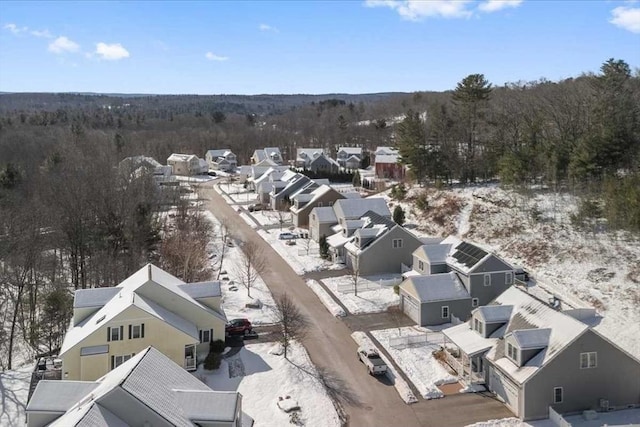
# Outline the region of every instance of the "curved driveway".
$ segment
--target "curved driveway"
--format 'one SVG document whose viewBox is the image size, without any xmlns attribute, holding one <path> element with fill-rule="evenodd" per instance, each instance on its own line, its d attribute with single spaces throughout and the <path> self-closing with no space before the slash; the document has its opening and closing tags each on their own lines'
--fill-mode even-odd
<svg viewBox="0 0 640 427">
<path fill-rule="evenodd" d="M 342 405 L 350 426 L 358 427 L 378 426 L 382 427 L 391 426 L 411 427 L 416 426 L 460 426 L 482 420 L 512 416 L 501 403 L 473 394 L 462 394 L 435 401 L 423 401 L 407 406 L 400 398 L 394 387 L 368 375 L 356 357 L 356 345 L 351 336 L 351 331 L 343 322 L 330 314 L 303 280 L 269 244 L 238 215 L 212 187 L 213 183 L 208 183 L 199 187 L 199 193 L 207 209 L 222 222 L 226 223 L 237 240 L 254 242 L 260 247 L 265 258 L 267 268 L 259 273 L 275 297 L 287 292 L 310 320 L 311 326 L 303 343 L 315 365 L 320 369 L 332 373 L 334 378 L 333 383 L 340 386 L 343 395 L 347 396 Z"/>
</svg>

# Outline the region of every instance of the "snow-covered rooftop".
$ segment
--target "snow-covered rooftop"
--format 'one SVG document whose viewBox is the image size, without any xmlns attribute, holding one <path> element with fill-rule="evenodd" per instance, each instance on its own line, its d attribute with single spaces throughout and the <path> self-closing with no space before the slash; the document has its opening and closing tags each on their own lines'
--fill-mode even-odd
<svg viewBox="0 0 640 427">
<path fill-rule="evenodd" d="M 78 308 L 101 307 L 114 297 L 119 291 L 119 289 L 114 287 L 107 287 L 103 288 L 81 289 L 75 290 L 73 307 Z"/>
<path fill-rule="evenodd" d="M 318 222 L 323 223 L 333 223 L 338 222 L 333 208 L 331 207 L 315 207 L 312 211 L 317 217 Z"/>
<path fill-rule="evenodd" d="M 339 147 L 337 152 L 344 152 L 348 155 L 361 155 L 362 153 L 362 148 L 360 147 Z"/>
<path fill-rule="evenodd" d="M 546 328 L 543 329 L 526 329 L 513 331 L 511 334 L 517 343 L 520 349 L 538 349 L 546 347 L 549 343 L 550 334 L 552 329 Z"/>
<path fill-rule="evenodd" d="M 380 155 L 376 155 L 375 159 L 375 163 L 378 164 L 393 164 L 398 163 L 400 155 L 396 154 L 382 154 Z"/>
<path fill-rule="evenodd" d="M 480 317 L 487 323 L 495 323 L 506 322 L 510 319 L 513 309 L 513 305 L 490 305 L 486 306 L 482 306 L 476 309 Z"/>
<path fill-rule="evenodd" d="M 190 296 L 195 299 L 202 298 L 217 297 L 221 297 L 220 281 L 209 281 L 207 282 L 199 282 L 195 283 L 183 284 L 179 285 L 179 288 L 186 292 Z"/>
<path fill-rule="evenodd" d="M 432 264 L 445 263 L 448 255 L 452 245 L 446 244 L 427 244 L 420 247 L 414 251 L 414 255 L 418 256 L 418 257 L 428 261 Z"/>
<path fill-rule="evenodd" d="M 362 217 L 369 210 L 373 211 L 383 216 L 391 217 L 391 213 L 384 198 L 378 198 L 350 199 L 342 199 L 335 202 L 333 206 L 336 212 L 336 217 L 348 219 L 354 219 Z"/>
<path fill-rule="evenodd" d="M 488 350 L 498 341 L 497 338 L 485 338 L 475 331 L 471 329 L 469 323 L 467 322 L 442 330 L 442 333 L 465 353 L 469 356 L 473 356 Z"/>
<path fill-rule="evenodd" d="M 347 237 L 343 235 L 344 234 L 340 232 L 335 234 L 328 236 L 327 238 L 327 242 L 330 246 L 334 248 L 338 248 L 343 246 L 348 242 L 349 242 L 355 238 L 353 236 Z"/>
<path fill-rule="evenodd" d="M 428 302 L 446 300 L 470 299 L 470 296 L 458 278 L 455 272 L 428 275 L 412 276 L 406 279 L 400 286 L 404 290 L 412 295 L 422 302 Z"/>
</svg>

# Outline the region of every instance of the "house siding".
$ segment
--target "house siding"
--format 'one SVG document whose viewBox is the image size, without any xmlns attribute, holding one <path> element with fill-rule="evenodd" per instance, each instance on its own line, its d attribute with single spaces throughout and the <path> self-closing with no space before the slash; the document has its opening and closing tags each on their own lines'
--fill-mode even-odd
<svg viewBox="0 0 640 427">
<path fill-rule="evenodd" d="M 343 195 L 332 189 L 318 198 L 318 199 L 311 202 L 304 206 L 298 213 L 294 215 L 294 225 L 297 227 L 309 227 L 309 216 L 313 208 L 320 206 L 330 206 L 334 201 L 341 199 L 345 199 Z"/>
<path fill-rule="evenodd" d="M 506 272 L 502 271 L 503 272 L 492 272 L 486 273 L 491 276 L 491 283 L 488 287 L 484 285 L 484 279 L 485 273 L 475 274 L 471 274 L 468 278 L 470 285 L 469 292 L 473 298 L 478 298 L 480 306 L 486 305 L 511 286 L 506 284 L 505 281 Z M 462 280 L 462 275 L 460 275 Z"/>
<path fill-rule="evenodd" d="M 421 241 L 400 226 L 396 226 L 380 237 L 363 251 L 359 257 L 359 270 L 361 275 L 370 275 L 384 273 L 401 273 L 401 264 L 411 265 L 412 259 L 412 254 L 418 247 L 422 245 Z M 392 241 L 399 238 L 403 239 L 403 248 L 393 248 Z M 353 255 L 349 253 L 348 262 L 353 262 Z"/>
<path fill-rule="evenodd" d="M 99 378 L 111 370 L 109 358 L 113 355 L 123 355 L 137 353 L 149 346 L 153 346 L 180 366 L 184 366 L 184 346 L 197 343 L 192 337 L 174 328 L 165 322 L 132 305 L 60 356 L 64 362 L 62 368 L 64 380 L 73 380 L 92 381 Z M 109 352 L 105 354 L 88 356 L 80 356 L 81 347 L 95 346 L 109 344 Z M 145 338 L 128 339 L 128 325 L 145 323 Z M 107 328 L 123 326 L 124 334 L 124 339 L 119 341 L 107 341 Z"/>
<path fill-rule="evenodd" d="M 467 319 L 471 310 L 471 298 L 464 298 L 466 299 L 454 300 L 450 300 L 427 302 L 421 304 L 421 313 L 420 326 L 433 326 L 451 322 L 451 315 L 463 321 Z M 441 315 L 443 306 L 449 306 L 449 316 L 443 319 Z"/>
<path fill-rule="evenodd" d="M 632 358 L 589 329 L 524 385 L 526 401 L 523 413 L 525 421 L 548 417 L 548 407 L 551 406 L 560 413 L 574 412 L 599 408 L 599 399 L 608 399 L 611 407 L 625 407 L 630 404 L 640 404 L 640 362 Z M 580 369 L 580 353 L 597 351 L 597 368 Z M 563 387 L 564 393 L 563 404 L 553 404 L 553 387 Z"/>
<path fill-rule="evenodd" d="M 437 264 L 429 264 L 429 272 L 426 274 L 432 274 L 445 273 L 449 271 L 449 269 L 446 263 L 439 263 Z"/>
</svg>

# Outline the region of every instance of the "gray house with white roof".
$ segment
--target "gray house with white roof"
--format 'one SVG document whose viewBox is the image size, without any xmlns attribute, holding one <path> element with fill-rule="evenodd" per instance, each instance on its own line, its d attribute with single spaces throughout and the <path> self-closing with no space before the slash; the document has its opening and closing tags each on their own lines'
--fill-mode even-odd
<svg viewBox="0 0 640 427">
<path fill-rule="evenodd" d="M 468 322 L 443 330 L 446 341 L 445 347 L 449 352 L 448 360 L 464 381 L 484 384 L 504 402 L 514 414 L 524 420 L 548 418 L 550 408 L 561 414 L 578 413 L 587 410 L 606 411 L 640 406 L 640 361 L 617 346 L 588 325 L 573 317 L 571 312 L 562 312 L 518 288 L 512 286 L 494 300 L 490 305 L 477 308 Z"/>
<path fill-rule="evenodd" d="M 337 156 L 336 161 L 343 167 L 349 169 L 355 169 L 359 168 L 362 158 L 363 152 L 361 147 L 339 147 L 337 151 Z"/>
<path fill-rule="evenodd" d="M 43 381 L 39 382 L 26 408 L 27 427 L 66 427 L 185 426 L 208 426 L 251 427 L 254 421 L 242 411 L 242 396 L 237 392 L 215 392 L 194 376 L 188 373 L 156 349 L 149 346 L 115 369 L 95 381 Z"/>
<path fill-rule="evenodd" d="M 309 216 L 312 210 L 317 207 L 331 207 L 337 200 L 344 199 L 345 196 L 330 186 L 328 185 L 321 185 L 308 193 L 297 194 L 291 198 L 292 204 L 290 209 L 293 214 L 293 223 L 295 227 L 307 227 L 309 224 Z"/>
<path fill-rule="evenodd" d="M 230 172 L 231 171 L 235 171 L 237 167 L 237 159 L 235 154 L 231 150 L 227 149 L 216 149 L 214 150 L 208 150 L 205 155 L 205 159 L 207 163 L 210 170 L 218 170 Z"/>
<path fill-rule="evenodd" d="M 470 243 L 462 241 L 454 237 L 450 237 L 437 244 L 430 244 L 419 247 L 413 254 L 413 263 L 411 272 L 405 273 L 406 280 L 400 286 L 401 306 L 407 315 L 422 326 L 446 323 L 440 314 L 454 315 L 457 319 L 465 320 L 469 317 L 472 308 L 487 304 L 508 288 L 514 284 L 514 268 L 492 253 Z M 471 303 L 466 311 L 460 311 L 460 302 L 456 303 L 458 310 L 453 314 L 446 300 L 438 303 L 442 306 L 433 313 L 425 313 L 421 311 L 434 309 L 433 301 L 421 299 L 422 294 L 414 289 L 429 286 L 430 281 L 424 280 L 415 281 L 415 277 L 441 276 L 449 285 L 453 294 L 457 283 L 461 283 L 469 296 Z M 421 323 L 426 320 L 430 321 L 436 319 L 438 323 Z M 455 274 L 456 280 L 450 280 L 451 273 Z M 416 313 L 416 306 L 420 309 Z"/>
<path fill-rule="evenodd" d="M 251 158 L 251 162 L 255 165 L 260 164 L 263 162 L 272 163 L 276 165 L 283 165 L 283 158 L 279 148 L 277 147 L 267 147 L 263 149 L 259 149 L 255 150 Z"/>
</svg>

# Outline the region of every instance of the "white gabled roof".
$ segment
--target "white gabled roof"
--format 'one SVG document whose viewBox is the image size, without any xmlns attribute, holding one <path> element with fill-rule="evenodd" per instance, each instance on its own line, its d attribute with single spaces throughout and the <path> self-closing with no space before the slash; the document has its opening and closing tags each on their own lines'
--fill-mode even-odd
<svg viewBox="0 0 640 427">
<path fill-rule="evenodd" d="M 338 152 L 343 151 L 347 154 L 350 155 L 361 155 L 362 153 L 362 148 L 360 147 L 339 147 L 338 150 Z"/>
<path fill-rule="evenodd" d="M 337 217 L 339 218 L 352 219 L 360 219 L 366 212 L 371 210 L 380 215 L 388 217 L 391 217 L 391 213 L 384 198 L 375 197 L 377 198 L 349 199 L 341 199 L 336 201 L 333 206 Z"/>
<path fill-rule="evenodd" d="M 194 159 L 198 159 L 196 158 L 198 157 L 192 154 L 185 154 L 173 153 L 168 157 L 167 161 L 177 161 L 188 162 Z"/>
<path fill-rule="evenodd" d="M 376 156 L 381 155 L 397 154 L 398 150 L 397 149 L 393 147 L 384 146 L 380 146 L 376 148 L 375 153 Z"/>
<path fill-rule="evenodd" d="M 442 330 L 442 333 L 461 349 L 465 353 L 469 356 L 473 356 L 486 351 L 495 345 L 498 340 L 497 338 L 485 338 L 475 331 L 471 329 L 469 323 L 467 322 Z"/>
<path fill-rule="evenodd" d="M 470 299 L 470 295 L 459 280 L 455 272 L 450 272 L 431 275 L 410 276 L 399 286 L 403 289 L 415 297 L 421 302 L 430 302 L 448 300 Z"/>
<path fill-rule="evenodd" d="M 484 322 L 489 324 L 494 323 L 506 323 L 511 317 L 513 309 L 513 305 L 490 305 L 478 307 L 474 312 L 478 313 L 480 318 L 484 320 Z"/>
<path fill-rule="evenodd" d="M 548 327 L 543 329 L 531 329 L 517 330 L 512 332 L 511 335 L 518 344 L 519 348 L 524 350 L 531 349 L 540 349 L 546 347 L 549 343 L 551 331 Z"/>
<path fill-rule="evenodd" d="M 333 208 L 329 206 L 330 207 L 317 207 L 313 208 L 311 212 L 315 214 L 319 223 L 336 223 L 337 219 Z"/>
<path fill-rule="evenodd" d="M 375 159 L 375 163 L 378 164 L 394 164 L 398 163 L 399 158 L 399 154 L 390 154 L 388 155 L 376 155 Z"/>
</svg>

